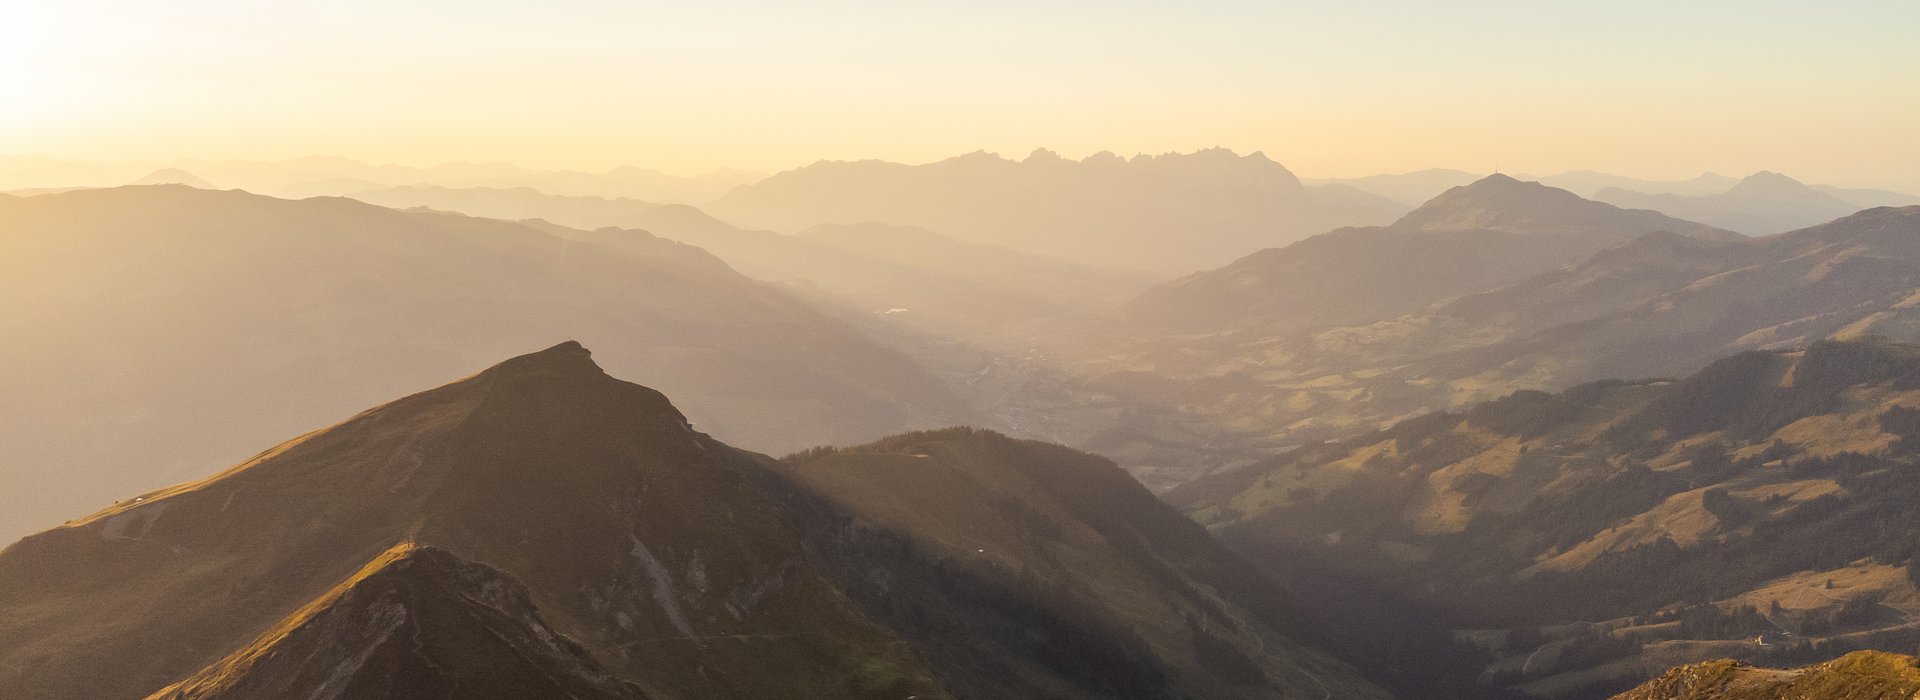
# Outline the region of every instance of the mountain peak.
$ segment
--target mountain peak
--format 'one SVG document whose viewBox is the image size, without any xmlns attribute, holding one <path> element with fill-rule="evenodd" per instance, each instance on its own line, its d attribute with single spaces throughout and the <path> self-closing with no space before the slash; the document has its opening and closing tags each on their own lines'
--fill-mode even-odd
<svg viewBox="0 0 1920 700">
<path fill-rule="evenodd" d="M 1508 224 L 1553 216 L 1591 203 L 1567 191 L 1495 173 L 1463 186 L 1456 186 L 1431 199 L 1393 224 L 1395 228 L 1427 230 L 1431 231 L 1478 229 L 1509 230 Z M 1537 226 L 1527 226 L 1523 232 L 1539 232 Z"/>
<path fill-rule="evenodd" d="M 187 171 L 176 168 L 162 168 L 130 183 L 132 185 L 184 185 L 201 189 L 216 189 L 212 184 Z"/>
<path fill-rule="evenodd" d="M 486 372 L 496 374 L 508 374 L 520 376 L 541 374 L 596 375 L 605 373 L 592 359 L 592 352 L 575 340 L 568 340 L 546 349 L 505 360 Z"/>
<path fill-rule="evenodd" d="M 1490 230 L 1535 235 L 1592 236 L 1623 242 L 1641 234 L 1663 230 L 1701 238 L 1727 238 L 1735 234 L 1648 211 L 1625 209 L 1580 197 L 1570 191 L 1497 173 L 1446 191 L 1394 222 L 1392 229 L 1428 231 Z"/>
<path fill-rule="evenodd" d="M 1759 171 L 1742 179 L 1728 190 L 1728 194 L 1741 193 L 1795 192 L 1812 191 L 1812 188 L 1793 178 L 1783 174 L 1771 171 Z"/>
</svg>

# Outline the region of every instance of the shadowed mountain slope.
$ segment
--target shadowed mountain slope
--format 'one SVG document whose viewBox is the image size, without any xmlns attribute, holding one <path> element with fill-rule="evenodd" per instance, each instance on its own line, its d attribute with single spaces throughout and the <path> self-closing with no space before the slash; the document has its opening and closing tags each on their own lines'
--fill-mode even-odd
<svg viewBox="0 0 1920 700">
<path fill-rule="evenodd" d="M 1374 697 L 1380 694 L 1351 670 L 1300 641 L 1317 636 L 1268 580 L 1230 555 L 1200 527 L 1160 501 L 1110 461 L 1061 446 L 959 428 L 897 436 L 863 447 L 815 450 L 789 457 L 765 472 L 768 488 L 799 520 L 812 548 L 850 595 L 924 651 L 956 692 L 972 697 L 1030 697 L 1030 688 L 1047 688 L 1046 697 L 1125 698 L 1184 697 Z M 998 648 L 1022 649 L 1012 660 L 992 654 Z"/>
<path fill-rule="evenodd" d="M 562 697 L 584 700 L 644 698 L 638 688 L 607 673 L 576 643 L 555 633 L 538 615 L 524 588 L 492 568 L 462 560 L 444 550 L 403 543 L 381 555 L 352 577 L 281 622 L 255 642 L 189 678 L 150 695 L 148 700 L 199 700 L 280 697 L 345 698 L 368 700 L 435 697 L 512 699 Z"/>
<path fill-rule="evenodd" d="M 439 693 L 453 679 L 488 679 L 501 690 L 552 681 L 587 697 L 724 698 L 993 698 L 968 683 L 986 668 L 1026 670 L 995 681 L 1018 697 L 1113 698 L 1112 671 L 1156 679 L 1140 697 L 1280 697 L 1312 674 L 1343 694 L 1378 694 L 1344 666 L 1251 619 L 1244 630 L 1196 620 L 1188 643 L 1244 672 L 1231 684 L 1192 670 L 1199 652 L 1142 646 L 1127 625 L 1179 614 L 1180 608 L 1140 607 L 1144 601 L 1249 600 L 1238 589 L 1198 594 L 1173 583 L 1204 573 L 1133 582 L 1138 600 L 1084 597 L 1108 579 L 1103 571 L 1039 567 L 1043 553 L 1108 552 L 1136 545 L 1080 535 L 1095 522 L 1112 537 L 1182 523 L 1185 552 L 1145 539 L 1134 563 L 1225 555 L 1200 531 L 1139 490 L 1102 491 L 1087 511 L 1046 509 L 1061 531 L 1022 534 L 1036 550 L 1009 549 L 994 565 L 934 546 L 951 534 L 924 520 L 871 522 L 862 533 L 881 542 L 925 542 L 930 556 L 864 560 L 819 544 L 848 535 L 795 508 L 795 499 L 831 500 L 868 513 L 898 503 L 859 472 L 818 484 L 775 486 L 788 467 L 701 435 L 660 393 L 606 376 L 580 345 L 571 342 L 507 361 L 458 383 L 403 398 L 272 449 L 215 477 L 148 493 L 0 550 L 0 638 L 18 641 L 0 649 L 0 694 L 9 697 L 256 697 L 254 690 L 360 688 L 394 684 Z M 1029 481 L 944 493 L 949 513 L 1003 513 Z M 924 625 L 943 620 L 1000 621 L 999 635 L 965 638 L 963 653 L 937 648 Z M 1009 479 L 1055 467 L 1011 454 L 992 473 Z M 864 598 L 851 588 L 889 580 L 898 597 Z M 1095 465 L 1113 485 L 1127 483 L 1112 465 Z M 459 697 L 491 697 L 461 681 Z M 1048 573 L 1044 584 L 1018 577 L 1028 570 Z"/>
<path fill-rule="evenodd" d="M 578 344 L 569 343 L 503 363 L 468 379 L 399 400 L 275 448 L 214 478 L 151 492 L 0 551 L 0 637 L 24 641 L 0 651 L 0 696 L 137 698 L 199 672 L 253 643 L 396 545 L 409 542 L 442 548 L 519 580 L 551 629 L 578 642 L 603 667 L 659 697 L 897 697 L 936 690 L 922 665 L 885 630 L 865 621 L 810 565 L 794 531 L 739 473 L 752 458 L 694 431 L 660 393 L 607 377 Z"/>
</svg>

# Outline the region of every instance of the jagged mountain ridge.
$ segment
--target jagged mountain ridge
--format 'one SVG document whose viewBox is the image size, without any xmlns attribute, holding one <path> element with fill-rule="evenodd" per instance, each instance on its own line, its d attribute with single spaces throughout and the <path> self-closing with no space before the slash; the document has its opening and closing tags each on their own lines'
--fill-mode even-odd
<svg viewBox="0 0 1920 700">
<path fill-rule="evenodd" d="M 875 221 L 922 227 L 966 241 L 989 243 L 1072 262 L 1162 274 L 1186 273 L 1223 264 L 1244 254 L 1340 226 L 1386 223 L 1405 209 L 1383 198 L 1354 210 L 1356 192 L 1345 191 L 1320 199 L 1284 167 L 1257 153 L 1243 157 L 1221 148 L 1190 153 L 1122 158 L 1105 152 L 1076 162 L 1043 150 L 1017 161 L 982 152 L 917 166 L 875 161 L 817 163 L 737 188 L 704 208 L 723 219 L 752 227 L 794 232 L 819 224 Z"/>
<path fill-rule="evenodd" d="M 841 586 L 876 572 L 815 545 L 836 535 L 781 503 L 795 497 L 850 506 L 860 501 L 807 484 L 768 490 L 789 467 L 698 434 L 660 393 L 606 376 L 576 342 L 502 363 L 468 379 L 390 403 L 278 447 L 213 478 L 152 492 L 0 550 L 0 635 L 27 642 L 0 650 L 0 694 L 39 697 L 142 697 L 170 684 L 207 694 L 256 682 L 288 688 L 345 659 L 287 659 L 266 652 L 290 649 L 373 653 L 361 679 L 414 678 L 427 685 L 445 679 L 377 641 L 382 633 L 331 611 L 388 610 L 349 603 L 396 590 L 364 584 L 424 555 L 422 575 L 397 578 L 406 591 L 494 591 L 481 597 L 432 595 L 405 613 L 440 621 L 429 655 L 490 646 L 461 635 L 504 623 L 503 644 L 535 652 L 534 667 L 589 679 L 593 662 L 650 697 L 984 697 L 960 682 L 981 667 L 1027 669 L 1004 682 L 1023 696 L 1112 697 L 1101 683 L 1112 657 L 1082 656 L 1087 649 L 1129 648 L 1125 631 L 1143 613 L 1080 593 L 1102 580 L 1099 572 L 1057 569 L 1052 588 L 985 586 L 929 588 L 905 617 L 887 614 L 887 601 L 849 597 Z M 1380 692 L 1342 664 L 1265 626 L 1206 638 L 1243 658 L 1257 648 L 1264 669 L 1314 672 L 1223 683 L 1193 669 L 1192 652 L 1147 650 L 1137 670 L 1161 679 L 1155 693 L 1217 692 L 1216 697 L 1277 697 L 1310 681 L 1346 695 L 1378 696 Z M 1092 527 L 1111 536 L 1181 518 L 1136 487 L 1132 504 L 1066 512 L 1055 525 L 1075 532 Z M 1009 569 L 947 557 L 891 559 L 880 570 L 896 581 L 997 581 L 1043 559 L 1012 559 Z M 1002 620 L 1010 633 L 973 642 L 962 656 L 915 641 L 914 619 Z M 1137 550 L 1095 536 L 1055 552 L 1119 549 L 1141 563 L 1177 558 L 1150 540 Z M 885 541 L 938 541 L 940 534 L 908 523 L 880 521 L 863 530 Z M 994 512 L 1003 506 L 978 501 L 999 486 L 945 494 L 947 505 Z M 994 468 L 1016 475 L 1066 467 L 1014 458 Z M 1177 602 L 1182 595 L 1158 580 L 1136 593 Z M 1111 463 L 1068 455 L 1116 480 L 1126 479 Z M 872 475 L 822 472 L 844 487 Z M 985 433 L 965 443 L 1012 444 Z M 1247 598 L 1223 589 L 1213 605 Z M 538 620 L 566 639 L 544 638 Z M 1183 576 L 1208 576 L 1182 561 Z"/>
</svg>

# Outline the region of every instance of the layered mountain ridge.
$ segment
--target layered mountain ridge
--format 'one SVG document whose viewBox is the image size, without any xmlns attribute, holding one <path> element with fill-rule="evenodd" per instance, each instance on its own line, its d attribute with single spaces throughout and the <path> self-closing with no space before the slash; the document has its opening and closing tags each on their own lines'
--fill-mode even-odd
<svg viewBox="0 0 1920 700">
<path fill-rule="evenodd" d="M 403 398 L 289 442 L 212 478 L 150 492 L 0 550 L 0 637 L 22 642 L 0 649 L 0 695 L 29 697 L 162 698 L 255 697 L 281 689 L 346 693 L 381 688 L 483 698 L 554 685 L 577 697 L 998 697 L 981 688 L 1057 697 L 1284 697 L 1323 687 L 1346 697 L 1385 696 L 1346 665 L 1289 637 L 1274 603 L 1213 573 L 1244 566 L 1102 459 L 983 433 L 949 433 L 888 465 L 840 465 L 826 452 L 785 464 L 730 447 L 695 430 L 662 394 L 606 376 L 581 345 L 572 342 L 509 360 L 460 382 Z M 1111 484 L 1131 498 L 1061 505 L 1065 492 L 1021 485 L 1051 477 Z M 867 560 L 840 549 L 849 520 L 819 520 L 819 511 L 849 514 L 861 543 L 912 543 L 902 556 Z M 989 533 L 990 518 L 1018 511 L 1046 529 L 997 534 L 979 546 L 954 548 L 950 532 Z M 883 515 L 916 500 L 943 504 L 954 519 L 895 520 Z M 992 629 L 959 647 L 939 640 L 940 620 Z M 1114 565 L 1112 572 L 1065 565 L 1085 555 Z M 1111 685 L 1118 672 L 1145 674 L 1147 685 Z M 900 490 L 895 486 L 945 482 L 964 488 Z M 1232 663 L 1239 674 L 1220 678 L 1205 669 Z M 856 593 L 886 580 L 892 596 Z M 1181 543 L 1148 537 L 1174 525 Z"/>
<path fill-rule="evenodd" d="M 1291 304 L 1288 295 L 1277 295 L 1279 314 L 1265 309 L 1260 276 L 1234 269 L 1220 275 L 1221 284 L 1194 287 L 1195 311 L 1163 316 L 1214 321 L 1146 329 L 1126 353 L 1103 352 L 1078 368 L 1092 382 L 1110 382 L 1144 404 L 1176 405 L 1186 417 L 1163 419 L 1147 439 L 1164 444 L 1177 439 L 1176 430 L 1209 436 L 1214 445 L 1229 439 L 1255 449 L 1271 449 L 1342 436 L 1435 410 L 1457 409 L 1523 389 L 1558 390 L 1586 381 L 1612 377 L 1671 376 L 1693 372 L 1718 358 L 1745 350 L 1800 348 L 1820 339 L 1880 335 L 1899 340 L 1918 339 L 1908 300 L 1920 291 L 1914 246 L 1920 239 L 1920 207 L 1869 209 L 1819 226 L 1759 239 L 1701 240 L 1657 231 L 1531 276 L 1382 317 L 1354 310 L 1374 292 L 1354 295 L 1355 301 L 1304 295 L 1312 304 Z M 1212 467 L 1198 461 L 1164 465 L 1175 482 Z M 1422 282 L 1436 275 L 1411 259 L 1405 280 Z M 1372 269 L 1363 267 L 1335 278 L 1371 280 Z M 1223 320 L 1201 308 L 1234 310 Z M 1346 315 L 1347 323 L 1322 323 Z"/>
<path fill-rule="evenodd" d="M 1647 211 L 1627 210 L 1584 199 L 1563 190 L 1495 175 L 1449 190 L 1385 227 L 1339 229 L 1284 247 L 1259 251 L 1220 269 L 1200 273 L 1150 289 L 1132 302 L 1130 313 L 1136 319 L 1181 330 L 1217 332 L 1256 328 L 1271 332 L 1368 321 L 1410 311 L 1448 297 L 1493 288 L 1572 261 L 1647 233 L 1664 232 L 1705 240 L 1738 240 L 1737 234 Z"/>
<path fill-rule="evenodd" d="M 1723 192 L 1694 194 L 1644 193 L 1618 188 L 1605 188 L 1594 194 L 1595 199 L 1621 206 L 1655 210 L 1753 235 L 1767 235 L 1811 226 L 1853 213 L 1863 208 L 1829 192 L 1820 190 L 1778 173 L 1763 171 L 1741 179 Z"/>
<path fill-rule="evenodd" d="M 401 212 L 340 198 L 288 200 L 173 185 L 92 190 L 0 201 L 0 297 L 8 308 L 0 316 L 0 363 L 34 370 L 0 374 L 0 417 L 15 429 L 0 433 L 0 462 L 22 467 L 0 473 L 0 490 L 44 495 L 0 514 L 0 539 L 105 502 L 115 493 L 180 481 L 205 464 L 235 462 L 263 444 L 412 388 L 451 380 L 446 368 L 476 366 L 558 337 L 600 344 L 606 365 L 674 392 L 704 429 L 759 450 L 787 451 L 822 442 L 858 442 L 913 428 L 984 422 L 961 397 L 907 358 L 780 289 L 744 277 L 704 250 L 635 231 L 617 247 L 563 238 L 521 224 L 436 212 Z"/>
<path fill-rule="evenodd" d="M 1757 662 L 1799 664 L 1862 649 L 1913 644 L 1920 599 L 1911 517 L 1920 504 L 1908 475 L 1916 466 L 1913 416 L 1920 414 L 1920 347 L 1876 341 L 1827 342 L 1800 352 L 1747 352 L 1722 360 L 1683 380 L 1599 381 L 1555 394 L 1522 392 L 1457 413 L 1438 413 L 1404 421 L 1385 431 L 1312 446 L 1181 487 L 1168 495 L 1250 559 L 1323 572 L 1321 599 L 1335 602 L 1356 587 L 1379 586 L 1379 597 L 1437 613 L 1450 634 L 1487 654 L 1479 682 L 1536 696 L 1591 697 L 1636 683 L 1674 665 L 1730 656 Z M 1354 611 L 1354 629 L 1366 629 L 1364 610 Z"/>
</svg>

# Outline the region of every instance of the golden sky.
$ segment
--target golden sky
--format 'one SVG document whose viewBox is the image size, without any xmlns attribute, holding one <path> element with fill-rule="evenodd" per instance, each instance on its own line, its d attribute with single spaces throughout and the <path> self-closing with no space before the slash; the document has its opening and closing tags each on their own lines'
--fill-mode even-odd
<svg viewBox="0 0 1920 700">
<path fill-rule="evenodd" d="M 1266 153 L 1304 176 L 1347 176 L 1438 167 L 1545 174 L 1575 168 L 1661 178 L 1774 169 L 1813 182 L 1920 189 L 1920 1 L 1472 2 L 916 2 L 912 1 L 722 2 L 355 0 L 271 3 L 254 0 L 0 0 L 0 154 L 38 153 L 95 160 L 276 159 L 322 154 L 402 164 L 502 160 L 538 167 L 594 169 L 630 164 L 689 174 L 727 166 L 776 171 L 824 158 L 922 162 L 982 148 L 1016 157 L 1043 146 L 1073 158 L 1104 149 L 1129 154 L 1220 146 Z"/>
</svg>

